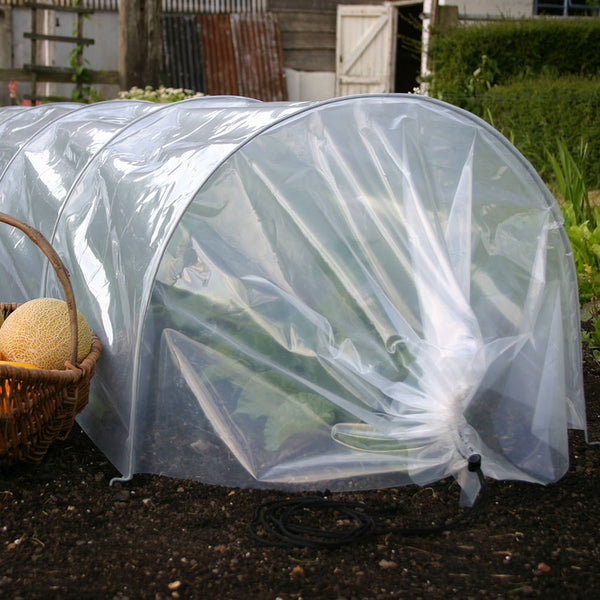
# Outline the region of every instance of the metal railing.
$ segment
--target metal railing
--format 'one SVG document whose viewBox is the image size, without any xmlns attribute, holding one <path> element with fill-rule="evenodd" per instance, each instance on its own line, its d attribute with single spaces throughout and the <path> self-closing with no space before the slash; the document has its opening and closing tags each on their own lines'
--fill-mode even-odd
<svg viewBox="0 0 600 600">
<path fill-rule="evenodd" d="M 162 11 L 166 13 L 232 13 L 265 12 L 267 0 L 162 0 Z M 81 0 L 78 6 L 96 11 L 118 11 L 119 0 Z M 16 7 L 23 6 L 27 0 L 0 0 L 0 5 Z M 45 0 L 45 3 L 57 6 L 73 6 L 72 0 Z"/>
</svg>

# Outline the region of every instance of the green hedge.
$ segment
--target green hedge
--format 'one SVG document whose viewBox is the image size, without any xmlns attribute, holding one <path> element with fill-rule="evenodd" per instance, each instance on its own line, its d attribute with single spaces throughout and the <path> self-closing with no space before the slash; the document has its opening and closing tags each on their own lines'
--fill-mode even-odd
<svg viewBox="0 0 600 600">
<path fill-rule="evenodd" d="M 530 161 L 547 182 L 553 177 L 545 149 L 553 153 L 557 152 L 557 138 L 563 138 L 571 154 L 577 156 L 582 143 L 588 147 L 582 166 L 586 184 L 591 189 L 600 189 L 600 77 L 592 79 L 570 76 L 557 78 L 543 77 L 536 79 L 516 81 L 508 85 L 493 87 L 480 97 L 481 116 L 490 122 L 516 145 Z"/>
<path fill-rule="evenodd" d="M 470 109 L 473 104 L 472 100 L 493 85 L 503 85 L 513 81 L 543 75 L 560 76 L 570 74 L 581 76 L 595 76 L 600 74 L 600 18 L 558 19 L 537 18 L 533 19 L 507 19 L 496 22 L 476 25 L 462 25 L 432 36 L 430 52 L 430 66 L 434 75 L 430 85 L 432 94 L 453 103 Z"/>
<path fill-rule="evenodd" d="M 432 95 L 472 111 L 490 122 L 510 139 L 532 163 L 545 180 L 550 181 L 552 177 L 546 151 L 555 152 L 558 137 L 564 139 L 570 152 L 576 157 L 583 142 L 589 150 L 582 165 L 587 186 L 596 189 L 600 188 L 600 18 L 560 19 L 533 19 L 505 20 L 479 25 L 462 25 L 432 37 L 430 65 L 433 73 L 429 88 Z"/>
</svg>

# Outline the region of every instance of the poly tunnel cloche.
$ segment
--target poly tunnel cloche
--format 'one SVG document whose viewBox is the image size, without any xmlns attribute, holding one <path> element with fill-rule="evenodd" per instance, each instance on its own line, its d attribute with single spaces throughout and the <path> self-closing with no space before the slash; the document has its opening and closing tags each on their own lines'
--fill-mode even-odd
<svg viewBox="0 0 600 600">
<path fill-rule="evenodd" d="M 557 203 L 527 161 L 495 129 L 465 111 L 425 96 L 392 94 L 348 97 L 309 103 L 265 103 L 237 97 L 202 97 L 165 105 L 123 100 L 88 105 L 62 104 L 0 110 L 0 209 L 38 228 L 50 240 L 69 270 L 78 306 L 104 345 L 87 405 L 77 422 L 126 479 L 143 471 L 231 486 L 342 490 L 428 483 L 453 475 L 464 487 L 467 458 L 478 453 L 485 476 L 545 483 L 556 481 L 568 470 L 568 428 L 585 429 L 577 287 L 572 257 Z M 15 230 L 0 230 L 0 276 L 15 303 L 42 296 L 62 296 L 56 276 Z"/>
</svg>

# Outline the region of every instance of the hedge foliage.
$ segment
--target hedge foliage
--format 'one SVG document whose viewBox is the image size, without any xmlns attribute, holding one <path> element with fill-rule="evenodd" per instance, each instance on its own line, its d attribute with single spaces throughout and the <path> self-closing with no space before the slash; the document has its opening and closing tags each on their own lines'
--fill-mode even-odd
<svg viewBox="0 0 600 600">
<path fill-rule="evenodd" d="M 572 155 L 580 155 L 581 146 L 587 146 L 587 152 L 581 160 L 587 186 L 596 189 L 600 187 L 600 18 L 558 19 L 534 19 L 506 20 L 478 25 L 462 25 L 432 37 L 430 65 L 433 73 L 429 91 L 432 95 L 472 111 L 487 120 L 513 141 L 546 180 L 551 177 L 547 151 L 554 153 L 558 139 L 563 139 Z"/>
<path fill-rule="evenodd" d="M 430 63 L 434 76 L 432 83 L 432 93 L 436 96 L 459 104 L 484 88 L 473 90 L 473 80 L 479 79 L 489 85 L 503 85 L 519 79 L 524 79 L 544 75 L 561 76 L 571 74 L 581 76 L 600 76 L 600 18 L 558 19 L 537 18 L 533 19 L 506 19 L 492 23 L 473 25 L 463 25 L 450 29 L 442 35 L 433 35 L 430 50 Z M 475 75 L 478 70 L 484 72 Z"/>
<path fill-rule="evenodd" d="M 567 76 L 562 78 L 543 77 L 528 80 L 516 81 L 508 85 L 491 87 L 480 99 L 481 115 L 512 141 L 529 160 L 546 181 L 551 180 L 552 170 L 548 160 L 547 151 L 557 154 L 557 140 L 564 140 L 571 154 L 580 158 L 586 185 L 591 189 L 600 189 L 600 77 L 594 79 Z M 586 146 L 588 151 L 582 157 L 582 151 Z"/>
</svg>

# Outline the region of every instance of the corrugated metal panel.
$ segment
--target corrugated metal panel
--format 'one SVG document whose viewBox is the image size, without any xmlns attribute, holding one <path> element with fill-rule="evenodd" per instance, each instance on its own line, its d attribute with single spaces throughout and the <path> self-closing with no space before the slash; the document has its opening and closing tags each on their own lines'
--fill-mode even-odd
<svg viewBox="0 0 600 600">
<path fill-rule="evenodd" d="M 206 87 L 204 91 L 210 95 L 240 95 L 238 84 L 230 20 L 229 15 L 225 14 L 202 14 L 197 17 L 199 25 L 205 70 Z"/>
<path fill-rule="evenodd" d="M 195 15 L 182 15 L 164 14 L 161 19 L 163 46 L 163 72 L 171 87 L 190 89 L 197 91 L 205 91 L 204 72 L 199 34 Z"/>
<path fill-rule="evenodd" d="M 240 91 L 242 95 L 263 100 L 276 101 L 287 99 L 287 89 L 283 64 L 283 55 L 278 21 L 276 15 L 269 13 L 262 14 L 231 14 L 231 22 L 236 62 Z"/>
<path fill-rule="evenodd" d="M 243 12 L 262 12 L 266 10 L 266 0 L 162 0 L 162 11 L 166 13 L 220 13 Z M 106 11 L 118 11 L 118 4 L 119 0 L 81 0 L 80 5 L 91 10 Z M 4 5 L 16 7 L 24 5 L 27 0 L 0 0 L 0 5 Z M 48 3 L 61 6 L 72 6 L 72 0 L 43 0 Z"/>
<path fill-rule="evenodd" d="M 167 12 L 208 13 L 256 12 L 262 12 L 266 10 L 266 0 L 162 0 L 162 11 Z"/>
<path fill-rule="evenodd" d="M 118 11 L 118 4 L 119 0 L 81 0 L 79 6 L 92 10 L 105 11 Z M 60 6 L 73 6 L 73 0 L 43 0 L 44 3 Z M 0 5 L 9 5 L 14 7 L 23 6 L 28 0 L 0 0 Z"/>
<path fill-rule="evenodd" d="M 169 86 L 186 87 L 212 95 L 242 95 L 266 101 L 279 101 L 288 99 L 279 26 L 276 15 L 269 13 L 251 13 L 219 14 L 210 13 L 197 15 L 201 64 L 200 68 L 190 61 L 186 62 L 186 56 L 181 46 L 195 43 L 189 31 L 178 36 L 175 32 L 183 26 L 173 24 L 188 17 L 181 15 L 163 15 L 163 28 L 168 28 L 171 38 L 164 37 L 165 75 Z M 181 75 L 171 77 L 170 73 L 181 74 L 185 69 L 200 70 L 204 73 L 203 87 L 198 87 L 199 81 L 191 85 L 177 83 L 181 81 L 190 81 Z"/>
</svg>

